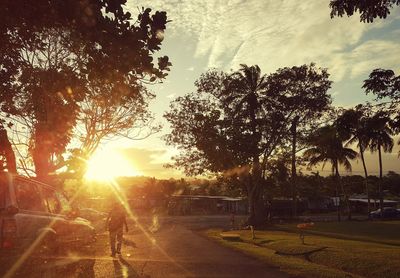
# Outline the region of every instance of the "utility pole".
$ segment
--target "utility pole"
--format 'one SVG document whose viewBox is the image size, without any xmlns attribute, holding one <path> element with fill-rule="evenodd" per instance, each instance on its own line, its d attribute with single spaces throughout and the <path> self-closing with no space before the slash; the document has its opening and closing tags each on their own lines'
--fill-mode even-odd
<svg viewBox="0 0 400 278">
<path fill-rule="evenodd" d="M 297 218 L 297 196 L 296 179 L 297 175 L 296 166 L 296 154 L 297 134 L 297 127 L 299 119 L 299 116 L 297 116 L 293 119 L 292 123 L 291 130 L 290 128 L 292 135 L 292 150 L 291 157 L 292 155 L 291 162 L 291 181 L 292 209 L 292 214 L 293 218 Z"/>
</svg>

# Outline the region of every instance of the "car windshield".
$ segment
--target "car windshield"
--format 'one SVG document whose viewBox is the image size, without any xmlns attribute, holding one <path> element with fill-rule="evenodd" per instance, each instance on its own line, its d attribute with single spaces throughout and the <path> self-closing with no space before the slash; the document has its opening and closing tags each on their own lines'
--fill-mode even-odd
<svg viewBox="0 0 400 278">
<path fill-rule="evenodd" d="M 43 188 L 43 193 L 45 197 L 47 204 L 48 210 L 50 213 L 59 214 L 65 214 L 71 211 L 71 208 L 68 202 L 64 196 L 59 192 L 55 190 L 48 188 Z"/>
<path fill-rule="evenodd" d="M 72 209 L 69 202 L 65 196 L 61 192 L 55 191 L 55 194 L 56 196 L 59 200 L 63 211 L 66 212 L 70 212 Z"/>
<path fill-rule="evenodd" d="M 19 209 L 30 211 L 46 212 L 45 204 L 40 194 L 38 187 L 34 184 L 23 181 L 17 180 L 15 187 L 15 193 L 17 202 Z"/>
</svg>

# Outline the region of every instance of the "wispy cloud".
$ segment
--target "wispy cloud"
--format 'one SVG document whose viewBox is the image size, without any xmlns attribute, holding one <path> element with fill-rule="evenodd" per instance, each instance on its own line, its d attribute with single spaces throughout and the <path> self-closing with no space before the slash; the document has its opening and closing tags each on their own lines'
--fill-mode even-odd
<svg viewBox="0 0 400 278">
<path fill-rule="evenodd" d="M 400 7 L 392 10 L 391 15 L 384 20 L 377 20 L 372 24 L 359 23 L 359 16 L 330 19 L 329 0 L 220 0 L 141 0 L 140 6 L 167 11 L 168 19 L 172 20 L 168 25 L 162 50 L 171 57 L 173 65 L 171 73 L 163 84 L 152 87 L 160 97 L 156 99 L 152 105 L 153 112 L 160 117 L 168 107 L 166 100 L 193 91 L 193 80 L 210 67 L 216 67 L 226 70 L 235 69 L 242 63 L 259 65 L 265 73 L 272 72 L 281 67 L 316 62 L 318 66 L 327 67 L 331 75 L 331 79 L 335 81 L 332 94 L 336 104 L 345 107 L 352 106 L 365 100 L 365 94 L 361 94 L 361 83 L 375 67 L 390 68 L 400 73 Z M 161 166 L 169 160 L 174 153 L 160 140 L 154 137 L 146 140 L 142 145 L 144 149 L 125 149 L 126 153 L 139 162 L 138 168 L 142 168 L 146 175 L 170 175 L 171 171 Z M 385 155 L 385 168 L 399 170 L 398 160 Z M 127 5 L 133 14 L 137 13 L 137 1 L 130 0 Z M 371 160 L 370 167 L 377 169 L 376 163 Z"/>
<path fill-rule="evenodd" d="M 358 16 L 330 19 L 328 1 L 312 0 L 295 1 L 289 0 L 271 0 L 267 1 L 251 0 L 236 0 L 180 1 L 176 0 L 168 1 L 147 1 L 144 5 L 167 11 L 172 22 L 168 26 L 171 35 L 188 36 L 197 38 L 194 56 L 207 56 L 209 67 L 219 67 L 225 69 L 236 68 L 240 63 L 259 64 L 265 72 L 271 72 L 280 67 L 315 62 L 320 66 L 329 68 L 334 80 L 339 81 L 349 74 L 351 78 L 363 74 L 372 67 L 376 65 L 383 67 L 393 67 L 400 64 L 395 62 L 392 57 L 396 57 L 400 50 L 400 38 L 396 36 L 379 41 L 370 41 L 364 37 L 370 31 L 383 28 L 391 22 L 397 20 L 400 24 L 399 9 L 394 10 L 389 18 L 383 21 L 378 20 L 373 24 L 360 23 Z M 385 55 L 391 51 L 392 55 Z"/>
<path fill-rule="evenodd" d="M 164 165 L 171 162 L 171 156 L 177 153 L 171 149 L 163 149 L 159 148 L 155 149 L 147 148 L 121 148 L 117 151 L 122 154 L 127 161 L 134 165 L 137 170 L 141 173 L 146 176 L 153 176 L 158 178 L 181 177 L 184 175 L 179 171 L 165 168 Z"/>
</svg>

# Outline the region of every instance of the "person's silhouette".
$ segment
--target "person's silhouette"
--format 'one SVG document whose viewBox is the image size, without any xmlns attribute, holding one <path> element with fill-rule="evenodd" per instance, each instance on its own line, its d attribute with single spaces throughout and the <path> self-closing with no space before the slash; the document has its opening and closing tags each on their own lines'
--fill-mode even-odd
<svg viewBox="0 0 400 278">
<path fill-rule="evenodd" d="M 117 254 L 121 254 L 121 248 L 123 236 L 123 225 L 128 233 L 128 228 L 126 220 L 126 215 L 124 207 L 118 203 L 114 203 L 111 209 L 107 218 L 107 228 L 109 232 L 110 239 L 111 255 L 113 257 Z"/>
</svg>

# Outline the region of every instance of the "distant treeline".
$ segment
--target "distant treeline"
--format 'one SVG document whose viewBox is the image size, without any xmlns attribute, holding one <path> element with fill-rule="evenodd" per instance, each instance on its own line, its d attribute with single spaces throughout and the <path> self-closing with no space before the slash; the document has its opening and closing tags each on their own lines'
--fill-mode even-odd
<svg viewBox="0 0 400 278">
<path fill-rule="evenodd" d="M 222 195 L 234 197 L 246 197 L 245 188 L 237 187 L 233 180 L 221 177 L 216 179 L 157 179 L 150 177 L 120 177 L 116 182 L 128 199 L 133 199 L 142 198 L 146 199 L 159 200 L 167 198 L 175 194 L 190 195 L 212 195 L 210 196 Z M 298 175 L 298 188 L 299 198 L 307 198 L 316 199 L 326 197 L 335 196 L 334 190 L 336 182 L 334 176 L 322 176 L 318 172 L 308 175 Z M 277 176 L 266 180 L 272 193 L 270 196 L 291 198 L 291 186 L 289 177 L 281 177 Z M 386 198 L 393 199 L 400 199 L 400 174 L 390 171 L 383 178 L 383 190 Z M 347 195 L 364 194 L 365 184 L 364 177 L 360 175 L 342 176 L 343 182 Z M 86 197 L 107 197 L 112 196 L 112 191 L 111 187 L 103 182 L 91 182 L 84 186 L 83 195 Z M 368 180 L 370 187 L 370 197 L 374 199 L 379 199 L 378 188 L 379 177 L 369 175 Z M 65 189 L 75 191 L 73 185 Z"/>
</svg>

